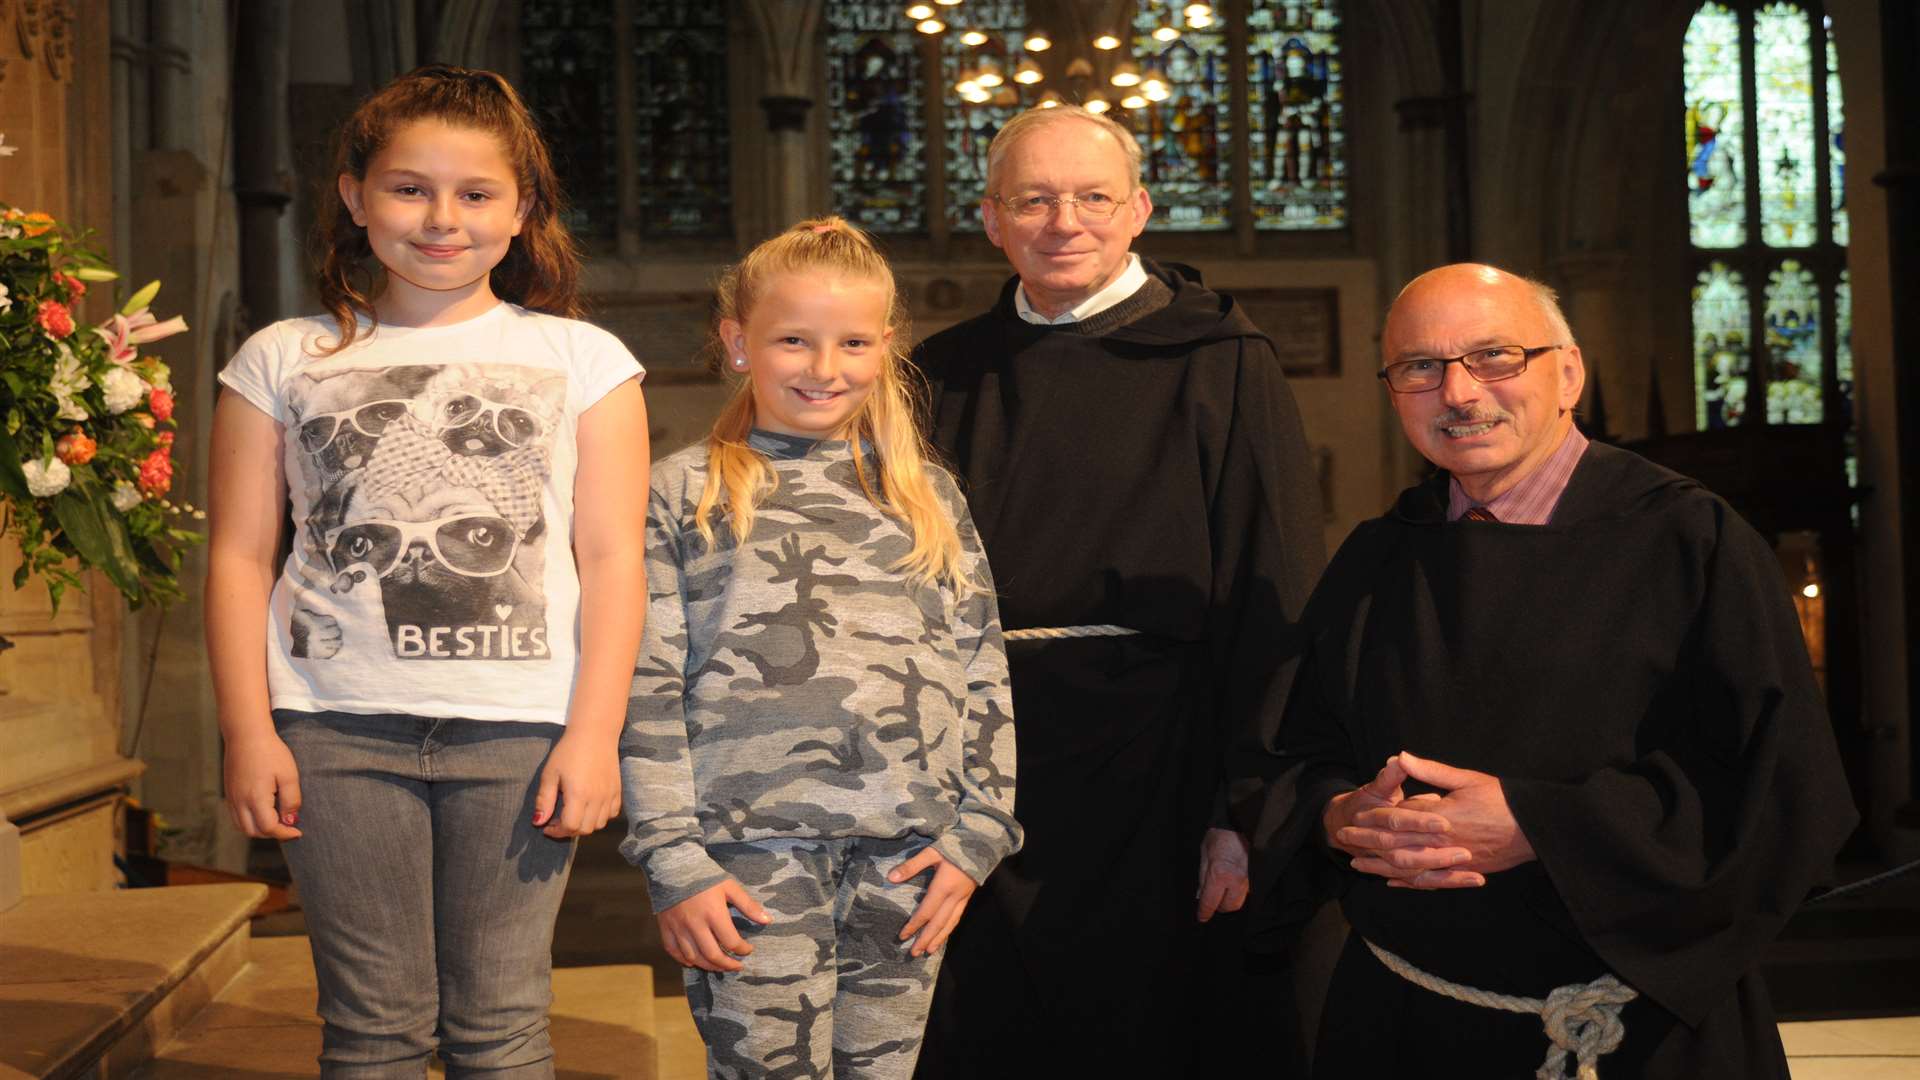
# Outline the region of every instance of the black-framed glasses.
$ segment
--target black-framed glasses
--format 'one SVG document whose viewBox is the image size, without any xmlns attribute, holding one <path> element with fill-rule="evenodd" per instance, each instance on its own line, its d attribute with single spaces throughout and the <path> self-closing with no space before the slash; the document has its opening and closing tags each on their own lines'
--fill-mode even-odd
<svg viewBox="0 0 1920 1080">
<path fill-rule="evenodd" d="M 1109 221 L 1122 205 L 1121 201 L 1106 193 L 1098 191 L 1063 195 L 1034 192 L 1021 193 L 1011 196 L 994 196 L 1005 207 L 1016 217 L 1023 219 L 1037 219 L 1050 216 L 1063 204 L 1072 206 L 1077 216 L 1083 219 L 1097 221 Z"/>
<path fill-rule="evenodd" d="M 1540 354 L 1568 347 L 1564 343 L 1530 348 L 1512 345 L 1481 348 L 1460 356 L 1445 358 L 1418 358 L 1388 364 L 1375 374 L 1395 393 L 1418 393 L 1438 388 L 1444 380 L 1446 364 L 1458 363 L 1479 383 L 1489 383 L 1514 378 L 1523 373 L 1532 359 Z"/>
</svg>

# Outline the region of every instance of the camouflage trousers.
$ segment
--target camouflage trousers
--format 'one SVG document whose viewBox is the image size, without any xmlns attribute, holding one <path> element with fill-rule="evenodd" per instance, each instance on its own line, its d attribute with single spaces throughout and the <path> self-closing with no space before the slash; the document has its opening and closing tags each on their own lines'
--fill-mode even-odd
<svg viewBox="0 0 1920 1080">
<path fill-rule="evenodd" d="M 852 839 L 824 840 L 787 839 L 709 846 L 709 855 L 765 907 L 774 920 L 764 928 L 735 914 L 735 924 L 754 948 L 738 973 L 714 973 L 692 968 L 684 970 L 689 1006 L 708 1051 L 708 1075 L 715 1080 L 884 1080 L 911 1077 L 919 1052 L 941 954 L 913 958 L 898 936 L 932 879 L 932 870 L 897 885 L 885 876 L 928 843 L 923 837 L 900 840 Z"/>
</svg>

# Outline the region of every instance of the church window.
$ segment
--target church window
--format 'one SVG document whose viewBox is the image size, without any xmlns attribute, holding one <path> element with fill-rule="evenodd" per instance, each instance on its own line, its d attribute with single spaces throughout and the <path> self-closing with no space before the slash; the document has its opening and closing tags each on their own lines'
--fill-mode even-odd
<svg viewBox="0 0 1920 1080">
<path fill-rule="evenodd" d="M 1140 72 L 1143 87 L 1151 87 L 1156 79 L 1163 88 L 1155 101 L 1139 90 L 1143 104 L 1130 110 L 1122 107 L 1111 114 L 1128 126 L 1141 146 L 1144 181 L 1153 198 L 1155 222 L 1171 230 L 1210 231 L 1231 229 L 1234 181 L 1232 174 L 1232 87 L 1228 36 L 1223 31 L 1187 28 L 1177 39 L 1163 44 L 1153 36 L 1162 21 L 1174 16 L 1169 5 L 1143 0 L 1134 14 L 1133 54 L 1141 59 Z"/>
<path fill-rule="evenodd" d="M 978 44 L 970 45 L 957 27 L 940 36 L 941 85 L 944 91 L 944 165 L 947 223 L 955 231 L 981 231 L 979 205 L 986 192 L 987 149 L 1002 125 L 1032 103 L 1032 96 L 1017 79 L 1024 54 L 1018 45 L 1028 24 L 1026 0 L 970 0 L 955 12 L 965 15 L 964 29 L 985 36 Z M 976 81 L 982 78 L 997 80 L 981 87 L 973 99 L 962 98 L 958 88 L 965 75 Z"/>
<path fill-rule="evenodd" d="M 916 34 L 904 20 L 900 4 L 886 0 L 830 0 L 825 9 L 828 26 L 827 63 L 827 107 L 834 211 L 861 227 L 880 233 L 916 232 L 926 228 L 926 174 L 922 68 Z"/>
<path fill-rule="evenodd" d="M 1340 13 L 1336 0 L 1319 2 L 1255 0 L 1248 15 L 1249 128 L 1245 142 L 1250 159 L 1252 212 L 1256 229 L 1338 229 L 1346 225 L 1346 162 L 1343 63 L 1339 45 Z"/>
<path fill-rule="evenodd" d="M 616 232 L 619 176 L 614 143 L 613 112 L 615 69 L 612 5 L 561 0 L 520 0 L 521 88 L 551 149 L 569 205 L 565 223 L 575 235 L 588 240 L 610 240 Z"/>
<path fill-rule="evenodd" d="M 638 199 L 641 235 L 649 237 L 686 235 L 727 236 L 732 232 L 730 186 L 725 9 L 709 0 L 652 0 L 634 5 L 634 95 L 639 174 Z"/>
<path fill-rule="evenodd" d="M 1708 0 L 1697 8 L 1683 43 L 1684 162 L 1690 239 L 1695 255 L 1692 311 L 1696 426 L 1703 431 L 1759 422 L 1771 425 L 1848 422 L 1852 372 L 1847 336 L 1850 313 L 1844 272 L 1846 231 L 1840 98 L 1831 28 L 1815 0 Z"/>
</svg>

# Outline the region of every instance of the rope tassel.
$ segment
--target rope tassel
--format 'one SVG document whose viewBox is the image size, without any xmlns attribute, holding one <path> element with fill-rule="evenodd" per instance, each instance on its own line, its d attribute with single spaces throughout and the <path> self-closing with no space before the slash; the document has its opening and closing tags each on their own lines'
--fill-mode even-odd
<svg viewBox="0 0 1920 1080">
<path fill-rule="evenodd" d="M 1544 1000 L 1489 992 L 1447 981 L 1420 969 L 1395 954 L 1367 940 L 1366 944 L 1378 960 L 1395 974 L 1428 991 L 1469 1004 L 1540 1016 L 1552 1046 L 1536 1075 L 1536 1080 L 1564 1080 L 1569 1056 L 1574 1059 L 1576 1080 L 1598 1080 L 1597 1059 L 1619 1047 L 1626 1029 L 1620 1015 L 1624 1005 L 1638 997 L 1638 993 L 1609 972 L 1588 983 L 1575 983 L 1553 989 Z"/>
</svg>

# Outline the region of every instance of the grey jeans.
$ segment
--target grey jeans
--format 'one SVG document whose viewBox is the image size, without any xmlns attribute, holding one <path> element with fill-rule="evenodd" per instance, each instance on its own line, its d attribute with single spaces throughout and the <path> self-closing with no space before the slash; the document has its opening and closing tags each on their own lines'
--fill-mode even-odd
<svg viewBox="0 0 1920 1080">
<path fill-rule="evenodd" d="M 532 825 L 538 773 L 563 729 L 560 725 L 275 710 L 273 721 L 300 769 L 302 837 L 282 844 L 305 910 L 319 986 L 319 1013 L 324 1023 L 321 1076 L 346 1080 L 423 1077 L 436 1046 L 450 1077 L 551 1078 L 554 1074 L 548 1024 L 553 929 L 575 844 L 548 838 Z"/>
</svg>

